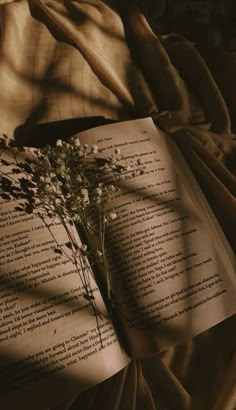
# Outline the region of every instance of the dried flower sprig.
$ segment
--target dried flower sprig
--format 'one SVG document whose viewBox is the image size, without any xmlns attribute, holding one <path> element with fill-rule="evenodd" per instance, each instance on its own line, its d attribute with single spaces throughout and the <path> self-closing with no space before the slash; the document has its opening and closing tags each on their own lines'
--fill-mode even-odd
<svg viewBox="0 0 236 410">
<path fill-rule="evenodd" d="M 15 209 L 20 212 L 33 213 L 43 221 L 56 242 L 55 252 L 64 255 L 72 261 L 80 277 L 84 291 L 83 297 L 89 301 L 95 315 L 100 315 L 95 299 L 90 279 L 90 275 L 94 276 L 91 267 L 91 263 L 99 264 L 106 276 L 105 291 L 100 278 L 94 277 L 104 298 L 109 312 L 109 305 L 113 305 L 109 274 L 106 264 L 105 245 L 105 238 L 106 226 L 116 218 L 116 213 L 112 207 L 111 202 L 120 190 L 120 181 L 144 172 L 139 160 L 135 165 L 134 169 L 130 172 L 130 166 L 122 163 L 122 157 L 119 149 L 116 149 L 112 155 L 106 158 L 102 157 L 97 145 L 82 145 L 78 137 L 74 136 L 67 141 L 57 140 L 55 146 L 47 146 L 41 149 L 15 147 L 11 139 L 8 143 L 6 136 L 1 136 L 0 141 L 0 162 L 2 166 L 0 174 L 0 195 L 5 200 L 17 200 L 18 204 Z M 53 233 L 52 228 L 55 219 L 59 220 L 66 232 L 68 240 L 65 244 L 59 244 Z M 75 231 L 75 227 L 82 235 L 82 243 L 78 241 Z M 90 244 L 97 243 L 96 249 Z"/>
</svg>

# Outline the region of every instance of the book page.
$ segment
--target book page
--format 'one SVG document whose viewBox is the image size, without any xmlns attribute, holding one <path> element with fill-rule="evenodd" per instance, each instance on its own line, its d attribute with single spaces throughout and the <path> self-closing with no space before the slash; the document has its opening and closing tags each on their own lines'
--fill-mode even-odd
<svg viewBox="0 0 236 410">
<path fill-rule="evenodd" d="M 66 240 L 64 228 L 55 220 L 52 227 L 52 235 L 41 220 L 32 214 L 21 213 L 15 210 L 16 202 L 2 201 L 0 205 L 0 332 L 0 393 L 2 410 L 10 410 L 14 408 L 35 409 L 42 410 L 65 401 L 82 391 L 106 379 L 127 365 L 129 359 L 121 349 L 111 322 L 104 317 L 96 317 L 88 301 L 83 297 L 84 291 L 79 275 L 73 263 L 65 255 L 54 252 L 56 243 L 63 244 Z M 91 276 L 91 281 L 97 305 L 102 312 L 106 314 L 105 308 L 95 282 Z"/>
<path fill-rule="evenodd" d="M 135 168 L 135 163 L 140 159 L 145 167 L 145 174 L 123 182 L 122 193 L 114 201 L 114 208 L 117 213 L 117 219 L 113 221 L 107 232 L 107 252 L 116 308 L 129 342 L 129 352 L 135 356 L 144 356 L 164 349 L 200 333 L 223 320 L 236 312 L 236 303 L 235 260 L 233 254 L 200 189 L 187 165 L 176 146 L 166 135 L 157 131 L 150 118 L 101 127 L 82 133 L 79 140 L 91 143 L 97 142 L 104 153 L 113 152 L 115 148 L 121 149 L 124 159 Z"/>
</svg>

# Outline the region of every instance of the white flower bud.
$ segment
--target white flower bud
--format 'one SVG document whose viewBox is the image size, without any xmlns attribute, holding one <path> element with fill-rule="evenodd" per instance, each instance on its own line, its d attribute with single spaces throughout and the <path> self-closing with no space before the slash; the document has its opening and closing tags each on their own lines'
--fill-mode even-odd
<svg viewBox="0 0 236 410">
<path fill-rule="evenodd" d="M 93 153 L 96 154 L 97 154 L 98 150 L 98 146 L 94 144 L 93 144 L 91 148 Z"/>
<path fill-rule="evenodd" d="M 73 136 L 69 139 L 70 143 L 71 143 L 76 147 L 80 147 L 81 144 L 78 136 L 75 135 Z"/>
<path fill-rule="evenodd" d="M 85 198 L 89 197 L 88 196 L 88 190 L 86 188 L 82 188 L 81 191 L 82 196 Z"/>
<path fill-rule="evenodd" d="M 99 187 L 98 186 L 95 190 L 96 194 L 99 196 L 103 195 L 102 194 L 102 189 Z"/>
<path fill-rule="evenodd" d="M 63 143 L 64 142 L 60 139 L 59 138 L 56 142 L 56 146 L 61 147 L 62 147 Z"/>
<path fill-rule="evenodd" d="M 76 147 L 80 147 L 81 143 L 80 145 L 80 141 L 79 138 L 76 138 L 74 141 L 74 146 Z"/>
<path fill-rule="evenodd" d="M 84 252 L 86 252 L 87 248 L 87 245 L 85 244 L 84 243 L 81 247 L 81 251 Z"/>
<path fill-rule="evenodd" d="M 84 197 L 82 200 L 83 205 L 88 205 L 90 203 L 89 198 L 90 197 Z"/>
<path fill-rule="evenodd" d="M 65 159 L 66 157 L 66 153 L 65 152 L 61 152 L 60 155 L 61 159 Z"/>
<path fill-rule="evenodd" d="M 82 179 L 80 175 L 77 175 L 75 179 L 77 180 L 75 181 L 79 183 L 82 182 Z"/>
</svg>

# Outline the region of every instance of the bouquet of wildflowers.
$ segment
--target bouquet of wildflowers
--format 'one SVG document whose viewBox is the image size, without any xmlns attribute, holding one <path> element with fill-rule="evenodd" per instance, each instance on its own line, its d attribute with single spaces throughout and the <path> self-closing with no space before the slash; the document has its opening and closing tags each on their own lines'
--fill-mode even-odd
<svg viewBox="0 0 236 410">
<path fill-rule="evenodd" d="M 55 247 L 54 251 L 70 259 L 78 272 L 83 288 L 83 296 L 91 304 L 94 314 L 101 315 L 96 305 L 92 286 L 90 282 L 90 275 L 94 276 L 91 267 L 95 263 L 102 265 L 106 277 L 104 285 L 99 278 L 95 278 L 107 306 L 112 303 L 109 275 L 106 265 L 105 246 L 105 238 L 106 226 L 116 218 L 116 214 L 111 206 L 111 202 L 120 190 L 120 181 L 125 178 L 129 178 L 143 172 L 139 163 L 135 172 L 130 172 L 129 166 L 122 164 L 122 157 L 118 148 L 109 158 L 102 157 L 97 145 L 81 145 L 79 138 L 75 136 L 66 141 L 58 140 L 54 146 L 47 146 L 41 149 L 14 147 L 12 141 L 8 142 L 4 135 L 0 140 L 0 146 L 1 154 L 8 153 L 4 156 L 0 154 L 2 169 L 0 173 L 0 195 L 5 200 L 17 200 L 18 204 L 15 209 L 20 212 L 32 213 L 41 219 L 55 240 Z M 66 231 L 67 242 L 61 246 L 53 235 L 52 227 L 55 220 L 59 221 Z M 82 235 L 83 240 L 79 242 L 75 234 L 75 227 Z M 90 246 L 91 243 L 96 243 L 96 249 Z"/>
</svg>

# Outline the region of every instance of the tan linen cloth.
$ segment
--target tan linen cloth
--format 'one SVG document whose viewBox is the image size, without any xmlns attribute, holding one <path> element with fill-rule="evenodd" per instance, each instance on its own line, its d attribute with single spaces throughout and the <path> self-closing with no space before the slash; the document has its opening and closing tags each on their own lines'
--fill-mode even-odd
<svg viewBox="0 0 236 410">
<path fill-rule="evenodd" d="M 236 125 L 234 116 L 236 96 L 234 69 L 236 65 L 236 54 L 221 50 L 202 56 L 190 42 L 175 34 L 157 37 L 133 1 L 69 0 L 34 0 L 4 1 L 0 0 L 0 99 L 0 131 L 9 135 L 14 135 L 19 142 L 39 145 L 71 134 L 88 125 L 96 125 L 106 120 L 122 120 L 148 116 L 152 116 L 158 127 L 172 136 L 180 146 L 234 250 L 236 249 L 236 204 L 235 199 L 236 185 L 235 136 L 231 130 L 231 121 L 234 132 Z M 232 410 L 236 408 L 236 318 L 232 317 L 195 338 L 153 357 L 139 361 L 133 360 L 130 366 L 106 381 L 57 408 L 122 410 L 141 409 L 167 409 Z"/>
</svg>

